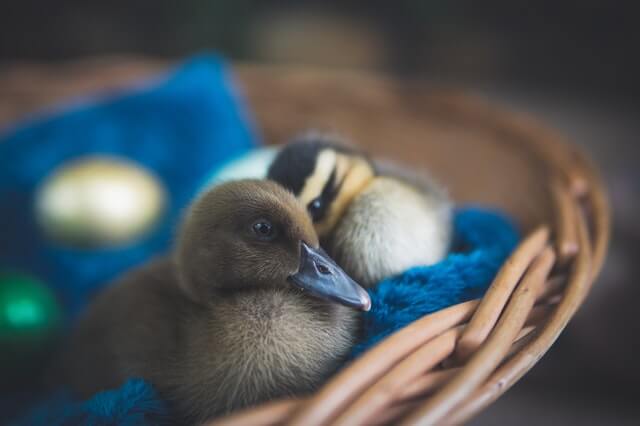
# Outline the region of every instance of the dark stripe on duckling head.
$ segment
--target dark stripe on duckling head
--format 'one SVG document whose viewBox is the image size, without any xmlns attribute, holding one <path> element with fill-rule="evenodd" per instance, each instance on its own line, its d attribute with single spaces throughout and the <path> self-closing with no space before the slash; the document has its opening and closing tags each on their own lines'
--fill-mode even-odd
<svg viewBox="0 0 640 426">
<path fill-rule="evenodd" d="M 346 153 L 351 153 L 351 150 L 339 144 L 332 140 L 326 139 L 319 135 L 316 137 L 303 136 L 286 145 L 278 154 L 268 170 L 267 178 L 276 181 L 299 196 L 307 179 L 314 172 L 320 152 L 327 149 L 331 149 L 337 152 Z"/>
<path fill-rule="evenodd" d="M 320 195 L 307 204 L 307 209 L 314 222 L 319 222 L 325 218 L 329 207 L 336 197 L 340 190 L 341 182 L 336 185 L 336 168 L 335 165 Z"/>
</svg>

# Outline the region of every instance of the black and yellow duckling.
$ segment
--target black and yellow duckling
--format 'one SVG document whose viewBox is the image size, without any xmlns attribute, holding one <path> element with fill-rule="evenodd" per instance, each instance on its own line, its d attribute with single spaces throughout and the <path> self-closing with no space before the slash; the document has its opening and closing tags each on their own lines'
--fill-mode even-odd
<svg viewBox="0 0 640 426">
<path fill-rule="evenodd" d="M 436 263 L 447 254 L 451 236 L 451 203 L 444 191 L 428 178 L 387 163 L 375 163 L 365 155 L 340 143 L 338 138 L 317 133 L 309 133 L 285 146 L 275 158 L 268 171 L 268 176 L 292 191 L 306 206 L 326 250 L 347 273 L 364 286 L 370 286 L 385 278 L 399 273 L 411 267 Z"/>
<path fill-rule="evenodd" d="M 184 422 L 200 422 L 235 409 L 279 397 L 303 394 L 314 389 L 333 372 L 350 350 L 360 326 L 356 309 L 369 310 L 370 300 L 366 291 L 353 281 L 319 248 L 317 235 L 304 207 L 290 192 L 270 181 L 245 180 L 221 184 L 201 196 L 192 206 L 180 231 L 174 255 L 154 262 L 126 276 L 99 296 L 80 323 L 63 358 L 63 372 L 70 387 L 81 396 L 88 396 L 98 391 L 115 387 L 130 377 L 141 377 L 151 382 Z"/>
</svg>

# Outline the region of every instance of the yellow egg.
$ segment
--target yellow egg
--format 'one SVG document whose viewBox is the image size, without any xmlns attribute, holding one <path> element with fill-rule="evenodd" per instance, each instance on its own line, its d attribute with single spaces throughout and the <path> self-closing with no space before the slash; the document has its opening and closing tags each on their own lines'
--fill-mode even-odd
<svg viewBox="0 0 640 426">
<path fill-rule="evenodd" d="M 36 201 L 36 217 L 43 230 L 49 237 L 65 244 L 91 247 L 108 246 L 126 243 L 141 236 L 155 224 L 163 212 L 165 203 L 165 193 L 159 181 L 150 172 L 131 162 L 109 157 L 88 157 L 71 162 L 54 171 L 43 183 L 37 194 Z"/>
</svg>

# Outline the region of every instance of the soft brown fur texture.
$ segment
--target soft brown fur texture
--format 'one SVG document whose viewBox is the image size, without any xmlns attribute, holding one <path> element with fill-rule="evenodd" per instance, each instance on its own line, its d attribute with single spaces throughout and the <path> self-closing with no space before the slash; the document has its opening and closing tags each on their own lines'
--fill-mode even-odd
<svg viewBox="0 0 640 426">
<path fill-rule="evenodd" d="M 151 382 L 171 405 L 179 422 L 200 422 L 235 409 L 278 397 L 303 394 L 312 391 L 332 373 L 349 351 L 359 327 L 355 310 L 309 296 L 289 284 L 285 278 L 297 269 L 300 240 L 317 248 L 318 240 L 306 212 L 293 196 L 274 183 L 266 181 L 240 181 L 221 185 L 200 197 L 188 213 L 174 258 L 165 258 L 149 264 L 129 274 L 102 293 L 88 311 L 75 332 L 62 362 L 62 372 L 68 384 L 82 397 L 119 385 L 128 377 L 141 377 Z M 276 242 L 255 241 L 249 233 L 250 224 L 257 218 L 266 218 L 278 225 L 281 235 Z"/>
</svg>

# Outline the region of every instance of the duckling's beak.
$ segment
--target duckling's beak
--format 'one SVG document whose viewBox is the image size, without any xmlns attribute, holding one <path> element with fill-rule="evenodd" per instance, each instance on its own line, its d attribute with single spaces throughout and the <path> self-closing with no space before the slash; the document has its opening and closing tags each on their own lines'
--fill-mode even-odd
<svg viewBox="0 0 640 426">
<path fill-rule="evenodd" d="M 366 311 L 371 308 L 371 301 L 367 292 L 347 275 L 321 248 L 315 249 L 301 241 L 300 265 L 297 272 L 289 277 L 290 282 L 318 297 L 330 300 L 351 307 Z"/>
</svg>

